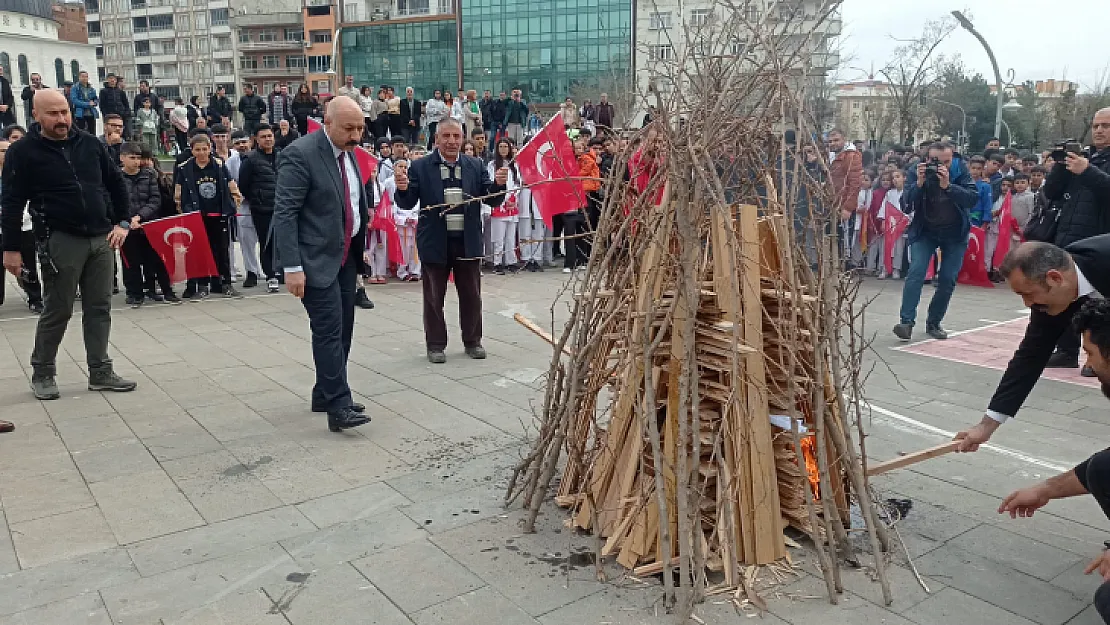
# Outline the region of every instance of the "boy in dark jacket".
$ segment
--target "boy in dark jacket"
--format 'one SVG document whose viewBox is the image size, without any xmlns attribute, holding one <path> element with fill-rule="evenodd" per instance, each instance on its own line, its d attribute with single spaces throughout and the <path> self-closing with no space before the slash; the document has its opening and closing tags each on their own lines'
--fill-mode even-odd
<svg viewBox="0 0 1110 625">
<path fill-rule="evenodd" d="M 142 148 L 138 143 L 128 142 L 121 147 L 121 159 L 124 182 L 128 190 L 131 231 L 122 247 L 123 275 L 128 304 L 133 308 L 139 308 L 144 302 L 144 274 L 155 278 L 163 294 L 158 298 L 151 288 L 149 294 L 156 302 L 160 299 L 173 304 L 180 304 L 181 300 L 175 295 L 164 263 L 151 246 L 142 229 L 142 224 L 158 218 L 161 212 L 161 197 L 156 173 L 152 170 L 141 167 L 142 157 Z"/>
<path fill-rule="evenodd" d="M 239 112 L 243 115 L 244 121 L 244 130 L 250 135 L 254 135 L 256 129 L 261 123 L 262 117 L 267 111 L 267 106 L 265 100 L 254 92 L 253 85 L 248 84 L 244 87 L 245 93 L 240 99 L 238 105 Z"/>
<path fill-rule="evenodd" d="M 212 147 L 207 135 L 197 133 L 190 141 L 192 156 L 174 169 L 175 200 L 180 212 L 200 212 L 219 275 L 208 278 L 191 278 L 183 295 L 185 299 L 209 297 L 209 287 L 229 298 L 241 297 L 231 284 L 229 248 L 229 220 L 235 216 L 241 197 L 236 183 L 221 160 L 212 153 Z"/>
</svg>

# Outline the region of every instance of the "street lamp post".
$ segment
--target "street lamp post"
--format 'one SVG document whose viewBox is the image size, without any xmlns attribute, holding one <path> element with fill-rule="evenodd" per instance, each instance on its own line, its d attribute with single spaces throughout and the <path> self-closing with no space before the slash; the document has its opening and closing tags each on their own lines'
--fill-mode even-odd
<svg viewBox="0 0 1110 625">
<path fill-rule="evenodd" d="M 952 14 L 962 27 L 976 37 L 986 51 L 991 62 L 996 81 L 998 92 L 996 106 L 996 118 L 994 128 L 994 136 L 999 136 L 1003 122 L 1002 118 L 1004 101 L 1004 87 L 1001 75 L 997 61 L 993 52 L 989 45 L 984 38 L 974 27 L 970 20 L 959 11 L 957 10 L 952 12 Z"/>
<path fill-rule="evenodd" d="M 966 110 L 960 105 L 935 98 L 926 96 L 927 99 L 938 103 L 955 107 L 960 110 L 962 115 L 961 134 L 961 147 L 966 149 L 967 133 L 966 127 L 967 119 Z"/>
</svg>

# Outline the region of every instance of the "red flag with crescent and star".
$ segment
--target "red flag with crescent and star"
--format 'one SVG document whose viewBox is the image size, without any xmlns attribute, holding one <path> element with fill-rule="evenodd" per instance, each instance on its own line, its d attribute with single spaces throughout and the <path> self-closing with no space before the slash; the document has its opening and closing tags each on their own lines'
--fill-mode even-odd
<svg viewBox="0 0 1110 625">
<path fill-rule="evenodd" d="M 154 251 L 160 256 L 173 283 L 183 282 L 187 279 L 204 278 L 220 275 L 215 261 L 200 212 L 191 212 L 180 215 L 144 222 L 141 227 Z"/>
<path fill-rule="evenodd" d="M 1009 251 L 1013 240 L 1016 236 L 1019 241 L 1024 241 L 1024 236 L 1012 213 L 1012 194 L 1007 192 L 1002 204 L 999 216 L 999 236 L 992 262 L 992 267 L 997 268 L 1001 266 L 1003 260 Z"/>
<path fill-rule="evenodd" d="M 887 202 L 885 208 L 883 254 L 884 270 L 887 275 L 893 274 L 893 256 L 896 243 L 902 236 L 908 226 L 909 220 L 906 215 L 891 203 Z"/>
<path fill-rule="evenodd" d="M 968 244 L 960 271 L 957 277 L 957 283 L 990 288 L 994 287 L 988 276 L 984 260 L 986 236 L 984 228 L 977 226 L 972 226 L 968 236 Z"/>
<path fill-rule="evenodd" d="M 580 171 L 573 147 L 563 128 L 562 118 L 556 114 L 517 154 L 515 160 L 523 184 L 529 186 L 533 198 L 536 202 L 544 222 L 550 227 L 554 215 L 573 211 L 586 204 L 586 196 L 582 180 L 576 179 Z"/>
<path fill-rule="evenodd" d="M 366 149 L 358 145 L 354 151 L 354 155 L 359 168 L 361 181 L 364 186 L 367 183 L 378 165 L 379 159 Z M 324 129 L 323 125 L 319 122 L 312 118 L 308 118 L 307 124 L 309 133 Z"/>
</svg>

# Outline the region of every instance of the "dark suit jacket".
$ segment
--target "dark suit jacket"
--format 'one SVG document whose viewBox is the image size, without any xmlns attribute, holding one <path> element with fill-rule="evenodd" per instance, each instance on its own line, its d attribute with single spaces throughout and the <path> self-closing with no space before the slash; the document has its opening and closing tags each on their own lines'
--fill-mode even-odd
<svg viewBox="0 0 1110 625">
<path fill-rule="evenodd" d="M 430 154 L 412 162 L 408 170 L 409 183 L 408 190 L 395 192 L 395 201 L 401 209 L 413 209 L 419 201 L 421 209 L 444 204 L 444 189 L 440 166 L 443 161 L 437 149 Z M 442 208 L 420 210 L 416 233 L 418 253 L 423 263 L 444 264 L 449 262 L 448 234 L 445 217 L 441 214 Z M 503 186 L 494 184 L 489 177 L 488 170 L 479 159 L 460 154 L 462 190 L 464 198 L 479 197 L 505 190 Z M 462 205 L 465 217 L 463 238 L 466 258 L 478 258 L 484 255 L 481 212 L 481 202 L 472 201 Z M 499 206 L 503 200 L 501 195 L 483 200 L 488 206 Z"/>
<path fill-rule="evenodd" d="M 989 409 L 1008 416 L 1015 416 L 1043 372 L 1058 340 L 1070 324 L 1074 315 L 1088 298 L 1081 297 L 1060 314 L 1055 316 L 1035 310 L 1031 312 L 1030 321 L 1022 341 L 1013 356 L 989 404 Z M 1083 275 L 1099 294 L 1110 297 L 1110 234 L 1080 240 L 1066 247 Z"/>
<path fill-rule="evenodd" d="M 407 98 L 402 98 L 400 102 L 400 117 L 406 127 L 409 121 L 415 121 L 418 128 L 419 127 L 421 114 L 421 105 L 420 101 L 414 98 L 411 108 Z"/>
<path fill-rule="evenodd" d="M 277 166 L 277 183 L 272 230 L 279 267 L 303 267 L 307 285 L 316 288 L 328 287 L 336 278 L 343 263 L 345 211 L 341 174 L 328 137 L 324 131 L 318 131 L 297 139 L 279 154 Z M 362 254 L 369 217 L 366 193 L 362 190 L 358 208 L 361 220 L 359 231 L 350 242 L 362 272 Z M 354 169 L 358 171 L 357 161 L 353 161 Z"/>
</svg>

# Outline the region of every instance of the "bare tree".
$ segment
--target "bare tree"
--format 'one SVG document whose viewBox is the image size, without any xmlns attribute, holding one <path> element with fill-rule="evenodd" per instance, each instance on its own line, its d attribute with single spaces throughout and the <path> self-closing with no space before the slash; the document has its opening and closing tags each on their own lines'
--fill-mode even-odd
<svg viewBox="0 0 1110 625">
<path fill-rule="evenodd" d="M 896 105 L 899 134 L 904 143 L 912 143 L 914 134 L 919 125 L 924 105 L 925 90 L 936 74 L 938 62 L 944 57 L 936 52 L 940 46 L 956 27 L 953 19 L 947 17 L 926 22 L 919 37 L 908 40 L 895 40 L 902 42 L 894 49 L 892 59 L 880 72 L 888 83 Z"/>
</svg>

